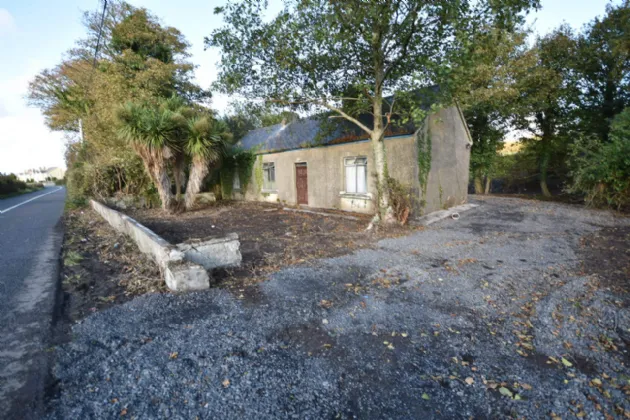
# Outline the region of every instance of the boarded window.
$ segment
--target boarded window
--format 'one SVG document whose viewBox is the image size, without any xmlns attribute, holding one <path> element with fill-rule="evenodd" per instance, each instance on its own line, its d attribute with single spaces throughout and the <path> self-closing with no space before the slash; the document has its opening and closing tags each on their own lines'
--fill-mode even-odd
<svg viewBox="0 0 630 420">
<path fill-rule="evenodd" d="M 268 163 L 263 163 L 263 190 L 275 190 L 276 188 L 275 167 L 275 163 L 272 162 Z"/>
<path fill-rule="evenodd" d="M 240 178 L 238 172 L 239 171 L 235 171 L 233 178 L 233 190 L 239 190 L 241 189 Z"/>
<path fill-rule="evenodd" d="M 352 193 L 363 194 L 367 193 L 367 158 L 363 157 L 344 158 L 346 186 L 346 193 Z"/>
</svg>

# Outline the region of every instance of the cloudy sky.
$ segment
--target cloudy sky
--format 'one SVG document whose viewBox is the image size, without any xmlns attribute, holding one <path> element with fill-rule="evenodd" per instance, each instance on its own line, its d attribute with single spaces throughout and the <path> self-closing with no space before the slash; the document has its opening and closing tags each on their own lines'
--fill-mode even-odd
<svg viewBox="0 0 630 420">
<path fill-rule="evenodd" d="M 99 0 L 0 0 L 0 85 L 0 172 L 18 172 L 35 167 L 63 166 L 64 137 L 62 133 L 48 131 L 39 110 L 28 107 L 25 98 L 28 82 L 43 69 L 53 67 L 62 59 L 64 52 L 72 46 L 74 41 L 85 35 L 81 24 L 81 13 L 85 10 L 98 10 Z M 193 62 L 198 65 L 196 76 L 199 83 L 206 88 L 214 80 L 215 64 L 219 59 L 216 51 L 203 51 L 203 37 L 222 24 L 213 13 L 215 7 L 223 4 L 226 0 L 181 0 L 177 1 L 151 0 L 131 0 L 130 3 L 147 8 L 162 19 L 164 23 L 179 28 L 192 45 Z M 542 0 L 543 9 L 529 17 L 529 21 L 537 32 L 543 34 L 564 22 L 578 28 L 597 15 L 602 15 L 609 0 Z M 223 97 L 215 97 L 213 106 L 219 110 L 224 110 L 228 101 Z M 279 0 L 270 0 L 273 9 L 279 9 Z"/>
</svg>

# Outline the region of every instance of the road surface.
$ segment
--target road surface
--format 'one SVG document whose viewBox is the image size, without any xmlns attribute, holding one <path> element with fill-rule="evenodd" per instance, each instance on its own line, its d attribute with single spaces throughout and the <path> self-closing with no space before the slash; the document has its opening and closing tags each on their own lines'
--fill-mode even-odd
<svg viewBox="0 0 630 420">
<path fill-rule="evenodd" d="M 64 209 L 65 187 L 49 187 L 40 191 L 0 200 L 0 418 L 6 419 L 19 418 L 37 418 L 41 413 L 47 378 L 48 341 L 50 337 L 58 274 L 58 261 L 62 238 L 62 229 L 59 221 Z"/>
</svg>

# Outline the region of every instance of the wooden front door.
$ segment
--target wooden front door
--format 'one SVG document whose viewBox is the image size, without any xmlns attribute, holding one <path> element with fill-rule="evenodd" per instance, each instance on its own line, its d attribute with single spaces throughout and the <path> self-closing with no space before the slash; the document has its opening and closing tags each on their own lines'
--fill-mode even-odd
<svg viewBox="0 0 630 420">
<path fill-rule="evenodd" d="M 296 177 L 297 199 L 298 204 L 308 205 L 308 186 L 307 167 L 307 163 L 297 163 L 296 166 Z"/>
</svg>

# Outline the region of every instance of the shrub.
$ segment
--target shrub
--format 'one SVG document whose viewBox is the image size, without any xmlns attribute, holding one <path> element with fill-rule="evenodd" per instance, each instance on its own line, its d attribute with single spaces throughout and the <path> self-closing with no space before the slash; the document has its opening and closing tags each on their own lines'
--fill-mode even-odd
<svg viewBox="0 0 630 420">
<path fill-rule="evenodd" d="M 20 180 L 13 174 L 4 174 L 0 173 L 0 195 L 14 194 L 27 189 L 28 187 L 26 183 Z"/>
<path fill-rule="evenodd" d="M 571 169 L 572 182 L 567 192 L 580 194 L 584 196 L 587 205 L 608 207 L 618 209 L 630 209 L 630 108 L 626 108 L 623 112 L 616 117 L 611 126 L 610 140 L 606 144 L 595 138 L 587 137 L 577 140 L 571 149 L 569 161 Z"/>
<path fill-rule="evenodd" d="M 406 223 L 413 208 L 413 195 L 408 187 L 402 184 L 394 178 L 388 176 L 387 181 L 387 187 L 389 191 L 390 203 L 393 209 L 395 218 L 403 225 Z"/>
</svg>

